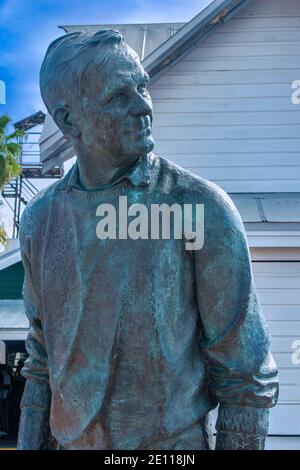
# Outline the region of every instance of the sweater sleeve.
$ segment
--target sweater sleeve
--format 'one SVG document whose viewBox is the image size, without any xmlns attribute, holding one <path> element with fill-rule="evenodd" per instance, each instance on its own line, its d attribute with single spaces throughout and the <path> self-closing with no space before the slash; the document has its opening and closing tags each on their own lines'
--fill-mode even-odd
<svg viewBox="0 0 300 470">
<path fill-rule="evenodd" d="M 205 240 L 203 249 L 195 253 L 195 265 L 198 306 L 202 325 L 201 338 L 201 347 L 207 362 L 209 386 L 211 392 L 219 404 L 219 410 L 217 424 L 217 448 L 231 448 L 258 449 L 263 448 L 263 442 L 268 430 L 268 409 L 276 404 L 278 392 L 277 368 L 270 352 L 270 334 L 261 310 L 254 284 L 250 258 L 245 232 L 240 216 L 228 196 L 220 191 L 213 202 L 207 206 L 205 218 Z"/>
<path fill-rule="evenodd" d="M 27 389 L 31 388 L 32 392 L 28 395 L 28 390 L 25 390 L 22 400 L 22 406 L 34 405 L 41 406 L 48 406 L 48 393 L 46 396 L 44 392 L 49 386 L 47 354 L 45 349 L 42 325 L 33 285 L 30 264 L 26 254 L 21 251 L 22 260 L 25 274 L 24 277 L 23 292 L 22 290 L 26 316 L 29 321 L 29 330 L 25 345 L 28 355 L 29 355 L 22 370 L 22 374 L 29 382 L 33 382 L 34 385 L 29 385 Z"/>
<path fill-rule="evenodd" d="M 26 315 L 29 321 L 29 332 L 25 344 L 29 356 L 28 357 L 21 372 L 26 380 L 25 386 L 21 402 L 21 414 L 18 439 L 18 449 L 36 449 L 48 447 L 48 439 L 50 435 L 49 424 L 49 420 L 51 396 L 51 392 L 49 384 L 47 352 L 45 346 L 39 303 L 34 280 L 30 258 L 30 236 L 28 223 L 26 223 L 26 213 L 24 213 L 20 230 L 20 244 L 21 254 L 24 270 L 23 298 Z"/>
</svg>

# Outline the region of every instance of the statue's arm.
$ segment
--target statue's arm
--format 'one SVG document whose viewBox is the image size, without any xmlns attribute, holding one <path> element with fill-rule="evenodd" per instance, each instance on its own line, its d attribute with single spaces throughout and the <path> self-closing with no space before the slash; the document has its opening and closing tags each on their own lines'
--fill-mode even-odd
<svg viewBox="0 0 300 470">
<path fill-rule="evenodd" d="M 195 265 L 198 304 L 202 327 L 201 342 L 203 353 L 207 361 L 208 385 L 211 393 L 219 404 L 216 449 L 263 449 L 265 438 L 268 432 L 268 409 L 276 404 L 278 393 L 277 369 L 270 351 L 270 335 L 257 298 L 253 280 L 250 257 L 244 229 L 241 219 L 232 202 L 221 192 L 220 197 L 206 208 L 204 247 L 195 254 Z M 222 205 L 222 196 L 225 200 Z"/>
<path fill-rule="evenodd" d="M 28 379 L 26 382 L 21 407 L 21 415 L 20 420 L 17 446 L 18 450 L 36 450 L 47 449 L 50 447 L 51 435 L 49 423 L 50 409 L 51 393 L 49 385 L 45 383 L 35 381 Z"/>
<path fill-rule="evenodd" d="M 23 299 L 24 299 L 25 312 L 29 321 L 29 332 L 26 341 L 26 349 L 29 355 L 25 363 L 21 373 L 26 379 L 26 381 L 21 403 L 21 414 L 19 428 L 17 448 L 21 450 L 32 449 L 44 449 L 48 448 L 48 443 L 51 436 L 49 424 L 51 393 L 48 376 L 48 361 L 44 341 L 44 337 L 37 293 L 35 291 L 35 284 L 31 267 L 28 245 L 30 241 L 27 235 L 26 226 L 24 222 L 26 218 L 22 217 L 23 225 L 21 225 L 20 238 L 20 243 L 21 253 L 24 269 Z"/>
</svg>

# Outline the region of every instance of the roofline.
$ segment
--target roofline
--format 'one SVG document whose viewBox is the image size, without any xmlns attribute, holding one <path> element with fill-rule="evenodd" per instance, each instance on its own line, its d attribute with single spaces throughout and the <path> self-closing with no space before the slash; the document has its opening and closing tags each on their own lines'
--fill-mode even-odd
<svg viewBox="0 0 300 470">
<path fill-rule="evenodd" d="M 117 26 L 124 27 L 129 26 L 127 27 L 134 26 L 158 26 L 177 25 L 182 24 L 180 25 L 184 25 L 188 22 L 182 22 L 178 21 L 180 22 L 163 22 L 141 23 L 101 23 L 101 27 L 102 26 Z M 68 25 L 60 25 L 56 26 L 60 29 L 62 29 L 66 32 L 67 32 L 66 28 L 70 28 L 78 27 L 83 28 L 87 27 L 88 28 L 99 27 L 100 25 L 100 24 L 85 24 L 81 25 L 75 24 L 70 24 Z"/>
<path fill-rule="evenodd" d="M 186 52 L 197 42 L 202 39 L 214 30 L 218 25 L 227 21 L 231 18 L 251 0 L 215 0 L 210 4 L 171 37 L 143 60 L 143 65 L 147 72 L 152 77 L 166 67 L 174 63 L 182 54 Z"/>
<path fill-rule="evenodd" d="M 171 37 L 144 59 L 142 63 L 151 78 L 157 73 L 167 66 L 174 63 L 182 54 L 186 52 L 198 41 L 202 39 L 208 34 L 212 32 L 218 25 L 227 21 L 231 18 L 251 0 L 214 0 L 209 5 L 187 23 L 181 23 L 183 26 Z M 131 26 L 169 25 L 178 23 L 173 22 L 171 23 L 139 23 L 117 24 L 103 24 L 103 26 L 118 26 L 122 27 Z M 62 25 L 57 27 L 62 29 L 66 32 L 66 27 L 77 27 L 78 25 Z M 91 27 L 100 25 L 80 25 L 82 27 Z"/>
<path fill-rule="evenodd" d="M 8 254 L 0 260 L 0 270 L 6 269 L 7 268 L 21 261 L 21 256 L 19 247 Z"/>
<path fill-rule="evenodd" d="M 31 129 L 31 128 L 44 123 L 46 115 L 43 111 L 40 110 L 14 123 L 14 127 L 17 129 L 20 129 L 25 131 Z"/>
</svg>

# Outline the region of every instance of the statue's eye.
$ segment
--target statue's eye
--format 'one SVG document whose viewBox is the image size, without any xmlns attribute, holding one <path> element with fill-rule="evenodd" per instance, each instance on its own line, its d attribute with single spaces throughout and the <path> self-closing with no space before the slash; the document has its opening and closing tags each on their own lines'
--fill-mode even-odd
<svg viewBox="0 0 300 470">
<path fill-rule="evenodd" d="M 107 103 L 111 103 L 118 100 L 119 99 L 123 98 L 125 96 L 125 92 L 123 91 L 119 91 L 114 94 L 108 99 Z"/>
</svg>

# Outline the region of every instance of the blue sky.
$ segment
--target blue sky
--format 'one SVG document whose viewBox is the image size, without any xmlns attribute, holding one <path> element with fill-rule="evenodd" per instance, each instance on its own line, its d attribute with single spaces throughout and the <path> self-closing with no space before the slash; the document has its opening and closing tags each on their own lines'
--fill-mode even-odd
<svg viewBox="0 0 300 470">
<path fill-rule="evenodd" d="M 178 0 L 39 0 L 0 0 L 0 80 L 4 81 L 6 86 L 6 104 L 0 104 L 0 114 L 7 112 L 15 122 L 44 107 L 39 93 L 38 78 L 39 70 L 46 48 L 53 39 L 65 33 L 56 26 L 71 24 L 98 24 L 164 22 L 183 22 L 188 21 L 197 14 L 205 6 L 210 3 L 210 0 L 190 0 L 186 2 Z"/>
</svg>

